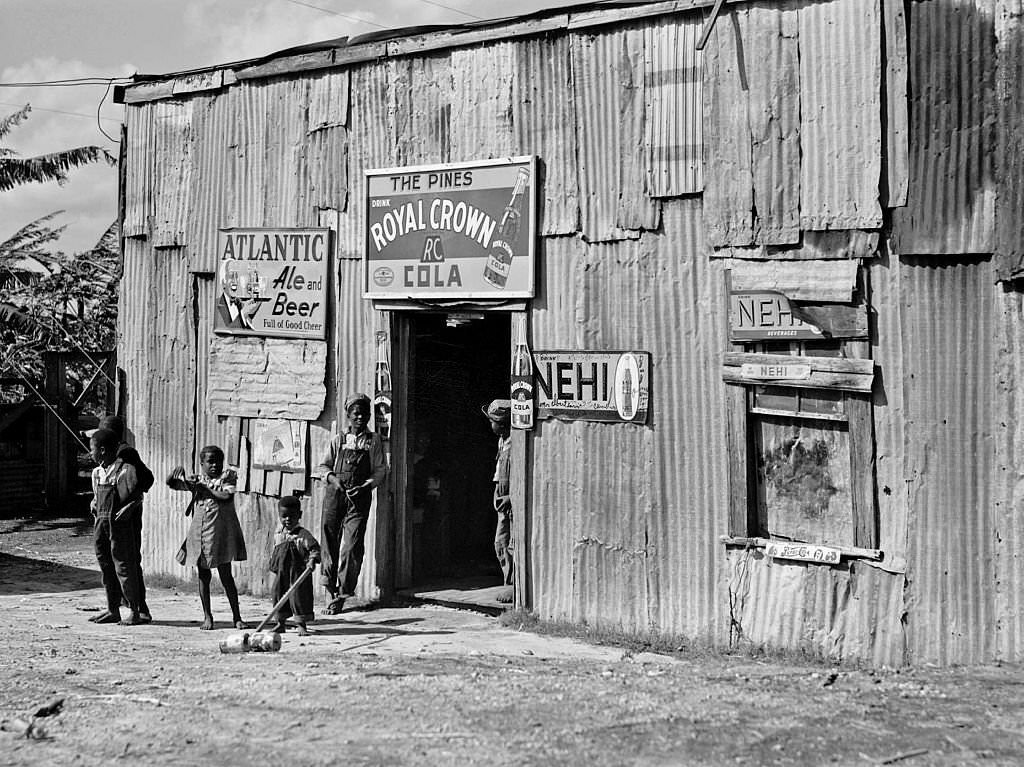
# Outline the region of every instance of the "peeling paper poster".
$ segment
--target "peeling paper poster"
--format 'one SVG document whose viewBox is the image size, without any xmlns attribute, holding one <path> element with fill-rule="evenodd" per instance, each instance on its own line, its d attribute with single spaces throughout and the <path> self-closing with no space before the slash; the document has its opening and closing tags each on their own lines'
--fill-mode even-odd
<svg viewBox="0 0 1024 767">
<path fill-rule="evenodd" d="M 306 422 L 298 421 L 255 419 L 251 424 L 252 458 L 253 468 L 258 469 L 302 473 L 306 472 Z"/>
</svg>

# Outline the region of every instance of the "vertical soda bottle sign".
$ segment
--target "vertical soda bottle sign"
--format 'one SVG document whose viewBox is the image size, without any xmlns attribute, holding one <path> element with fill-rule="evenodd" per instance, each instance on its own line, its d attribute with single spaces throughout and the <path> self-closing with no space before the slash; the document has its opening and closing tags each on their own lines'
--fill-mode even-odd
<svg viewBox="0 0 1024 767">
<path fill-rule="evenodd" d="M 532 358 L 525 339 L 525 330 L 516 345 L 513 356 L 511 376 L 511 424 L 513 428 L 525 430 L 532 429 L 534 424 L 534 388 Z"/>
<path fill-rule="evenodd" d="M 516 180 L 510 200 L 506 206 L 494 237 L 485 267 L 483 277 L 486 282 L 498 289 L 505 289 L 514 255 L 513 248 L 520 224 L 520 209 L 530 177 L 530 169 L 522 166 L 518 172 Z"/>
<path fill-rule="evenodd" d="M 374 406 L 375 428 L 382 440 L 388 440 L 390 436 L 392 401 L 392 385 L 388 354 L 388 335 L 386 331 L 378 331 L 376 335 L 377 345 L 377 358 L 375 372 L 375 383 Z"/>
</svg>

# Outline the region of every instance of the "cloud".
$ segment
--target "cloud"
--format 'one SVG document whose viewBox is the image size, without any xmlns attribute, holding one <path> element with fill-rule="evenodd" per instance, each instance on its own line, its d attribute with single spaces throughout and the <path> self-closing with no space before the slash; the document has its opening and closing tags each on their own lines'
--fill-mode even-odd
<svg viewBox="0 0 1024 767">
<path fill-rule="evenodd" d="M 72 170 L 64 187 L 53 183 L 26 185 L 0 194 L 0 238 L 5 238 L 35 218 L 57 210 L 67 211 L 56 221 L 68 227 L 57 247 L 67 251 L 77 251 L 92 247 L 116 216 L 117 170 L 104 164 Z M 0 91 L 0 114 L 9 115 L 28 102 L 34 109 L 25 121 L 11 130 L 2 144 L 23 156 L 31 156 L 86 145 L 99 145 L 116 156 L 118 147 L 98 131 L 96 113 L 105 91 L 105 85 L 67 88 L 6 88 Z M 0 70 L 0 82 L 30 82 L 90 76 L 100 71 L 81 61 L 42 57 Z M 113 104 L 108 93 L 100 113 L 104 130 L 116 139 L 119 135 L 123 107 Z M 133 71 L 131 65 L 125 65 L 120 71 Z"/>
</svg>

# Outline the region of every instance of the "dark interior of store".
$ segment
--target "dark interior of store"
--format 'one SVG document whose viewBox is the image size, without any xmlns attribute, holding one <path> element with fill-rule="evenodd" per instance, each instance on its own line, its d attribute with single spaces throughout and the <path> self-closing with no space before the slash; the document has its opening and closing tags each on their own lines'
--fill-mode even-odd
<svg viewBox="0 0 1024 767">
<path fill-rule="evenodd" d="M 414 318 L 409 417 L 410 480 L 412 485 L 413 551 L 413 580 L 418 584 L 457 584 L 464 588 L 500 585 L 501 576 L 492 546 L 496 519 L 492 504 L 494 461 L 498 443 L 482 410 L 492 399 L 509 397 L 510 323 L 506 313 L 444 314 L 422 313 Z"/>
</svg>

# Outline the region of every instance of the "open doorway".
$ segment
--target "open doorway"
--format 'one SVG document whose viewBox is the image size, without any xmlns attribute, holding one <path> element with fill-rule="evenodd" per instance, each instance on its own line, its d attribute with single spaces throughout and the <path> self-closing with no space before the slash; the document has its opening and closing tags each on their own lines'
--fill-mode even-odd
<svg viewBox="0 0 1024 767">
<path fill-rule="evenodd" d="M 510 315 L 496 312 L 450 315 L 423 312 L 410 317 L 409 393 L 407 444 L 408 489 L 406 499 L 411 548 L 411 590 L 417 597 L 444 592 L 448 598 L 432 600 L 474 603 L 493 601 L 490 591 L 501 587 L 502 580 L 493 545 L 496 519 L 492 499 L 497 441 L 482 410 L 492 399 L 509 397 Z"/>
</svg>

